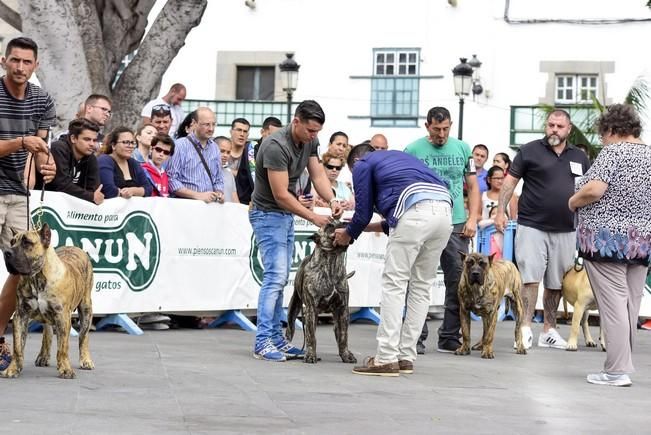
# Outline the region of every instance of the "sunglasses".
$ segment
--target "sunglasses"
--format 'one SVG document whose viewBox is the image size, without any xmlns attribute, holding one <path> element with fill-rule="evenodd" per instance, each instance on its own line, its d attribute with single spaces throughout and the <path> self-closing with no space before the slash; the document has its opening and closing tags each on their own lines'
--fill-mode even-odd
<svg viewBox="0 0 651 435">
<path fill-rule="evenodd" d="M 341 170 L 343 166 L 338 166 L 327 164 L 323 165 L 328 169 L 332 170 L 341 171 Z"/>
<path fill-rule="evenodd" d="M 168 156 L 171 154 L 171 150 L 167 150 L 159 147 L 154 147 L 153 150 L 157 152 L 162 153 L 167 156 Z"/>
<path fill-rule="evenodd" d="M 152 107 L 152 113 L 157 112 L 170 113 L 171 111 L 171 109 L 169 105 L 164 104 L 160 104 Z"/>
</svg>

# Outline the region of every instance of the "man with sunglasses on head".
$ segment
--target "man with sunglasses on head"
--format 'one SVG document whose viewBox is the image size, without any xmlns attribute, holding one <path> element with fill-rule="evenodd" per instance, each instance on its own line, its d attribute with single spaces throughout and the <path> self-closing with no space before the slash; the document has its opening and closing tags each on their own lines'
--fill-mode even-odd
<svg viewBox="0 0 651 435">
<path fill-rule="evenodd" d="M 185 117 L 185 114 L 181 104 L 186 98 L 186 89 L 184 85 L 180 83 L 176 83 L 172 85 L 167 94 L 163 96 L 148 102 L 143 108 L 141 113 L 142 119 L 142 124 L 151 123 L 155 125 L 152 112 L 155 108 L 161 109 L 161 106 L 167 106 L 170 116 L 170 126 L 167 131 L 157 128 L 160 133 L 164 133 L 174 137 L 178 127 Z"/>
<path fill-rule="evenodd" d="M 170 135 L 171 127 L 173 122 L 171 109 L 169 105 L 163 104 L 153 106 L 151 113 L 151 123 L 156 129 L 158 134 Z"/>
<path fill-rule="evenodd" d="M 38 46 L 31 38 L 19 37 L 8 42 L 4 56 L 0 61 L 5 73 L 0 79 L 0 149 L 0 248 L 4 250 L 10 245 L 14 230 L 19 231 L 26 230 L 28 225 L 27 197 L 28 193 L 25 183 L 25 174 L 26 164 L 30 156 L 34 156 L 32 171 L 40 172 L 46 182 L 52 181 L 56 174 L 56 166 L 48 153 L 48 147 L 45 138 L 56 121 L 55 105 L 52 99 L 44 90 L 28 81 L 38 66 Z M 20 276 L 9 274 L 0 294 L 0 333 L 4 334 L 8 322 L 15 309 L 17 284 Z M 0 370 L 5 370 L 11 361 L 11 353 L 0 334 Z M 34 182 L 34 174 L 28 174 L 28 180 Z"/>
</svg>

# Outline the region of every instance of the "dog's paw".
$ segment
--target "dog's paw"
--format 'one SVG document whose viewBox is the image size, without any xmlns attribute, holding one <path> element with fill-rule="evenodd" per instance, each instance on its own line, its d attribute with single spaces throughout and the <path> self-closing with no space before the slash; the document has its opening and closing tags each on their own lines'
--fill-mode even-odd
<svg viewBox="0 0 651 435">
<path fill-rule="evenodd" d="M 87 370 L 92 370 L 95 368 L 94 364 L 92 360 L 88 359 L 89 360 L 80 361 L 80 369 Z"/>
<path fill-rule="evenodd" d="M 526 355 L 527 354 L 527 350 L 523 346 L 520 347 L 516 349 L 516 354 L 522 355 Z"/>
<path fill-rule="evenodd" d="M 462 346 L 457 349 L 454 353 L 456 355 L 468 355 L 470 354 L 470 350 L 469 348 L 462 345 Z"/>
<path fill-rule="evenodd" d="M 304 363 L 314 364 L 317 363 L 318 359 L 316 355 L 317 354 L 310 354 L 306 353 L 304 357 Z"/>
<path fill-rule="evenodd" d="M 577 351 L 578 348 L 577 343 L 573 342 L 568 342 L 565 350 L 568 351 Z"/>
<path fill-rule="evenodd" d="M 357 363 L 357 360 L 353 353 L 349 351 L 346 351 L 340 355 L 343 362 L 346 363 Z"/>
<path fill-rule="evenodd" d="M 66 369 L 61 369 L 60 368 L 58 377 L 62 379 L 73 379 L 75 378 L 75 374 L 73 369 L 71 368 L 64 368 Z"/>
<path fill-rule="evenodd" d="M 5 378 L 17 378 L 20 374 L 21 370 L 19 369 L 12 363 L 8 368 L 1 372 L 0 373 L 0 377 Z"/>
<path fill-rule="evenodd" d="M 50 365 L 49 360 L 49 356 L 39 355 L 38 356 L 35 361 L 35 366 L 40 367 L 47 367 Z"/>
<path fill-rule="evenodd" d="M 586 347 L 588 347 L 592 348 L 592 347 L 596 348 L 597 346 L 597 344 L 593 341 L 587 341 L 586 343 Z"/>
<path fill-rule="evenodd" d="M 483 350 L 481 354 L 481 358 L 486 359 L 494 359 L 494 353 L 493 351 Z"/>
</svg>

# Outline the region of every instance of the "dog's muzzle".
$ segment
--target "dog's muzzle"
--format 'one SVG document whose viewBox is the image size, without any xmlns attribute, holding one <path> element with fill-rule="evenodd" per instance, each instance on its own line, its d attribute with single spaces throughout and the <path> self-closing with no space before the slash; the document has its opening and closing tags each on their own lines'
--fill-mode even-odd
<svg viewBox="0 0 651 435">
<path fill-rule="evenodd" d="M 483 283 L 483 275 L 481 272 L 475 271 L 471 271 L 468 275 L 469 283 L 472 284 L 477 284 L 482 285 Z"/>
</svg>

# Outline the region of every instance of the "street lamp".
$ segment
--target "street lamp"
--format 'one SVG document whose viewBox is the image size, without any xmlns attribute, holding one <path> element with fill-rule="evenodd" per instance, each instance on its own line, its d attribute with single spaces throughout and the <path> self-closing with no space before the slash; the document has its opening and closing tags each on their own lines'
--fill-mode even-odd
<svg viewBox="0 0 651 435">
<path fill-rule="evenodd" d="M 472 91 L 473 95 L 473 101 L 475 100 L 475 96 L 479 95 L 483 93 L 483 87 L 480 81 L 479 69 L 481 68 L 482 62 L 478 59 L 476 54 L 473 54 L 472 59 L 467 63 L 472 67 L 473 71 Z"/>
<path fill-rule="evenodd" d="M 286 59 L 278 65 L 282 75 L 283 91 L 285 91 L 287 95 L 287 124 L 291 123 L 292 113 L 292 102 L 293 92 L 296 90 L 297 86 L 298 73 L 300 66 L 293 58 L 294 53 L 286 53 Z"/>
<path fill-rule="evenodd" d="M 454 67 L 452 71 L 454 82 L 454 89 L 455 95 L 459 96 L 459 121 L 458 138 L 462 140 L 463 124 L 463 118 L 464 98 L 470 94 L 473 78 L 473 67 L 467 63 L 467 58 L 460 58 L 461 63 Z"/>
</svg>

